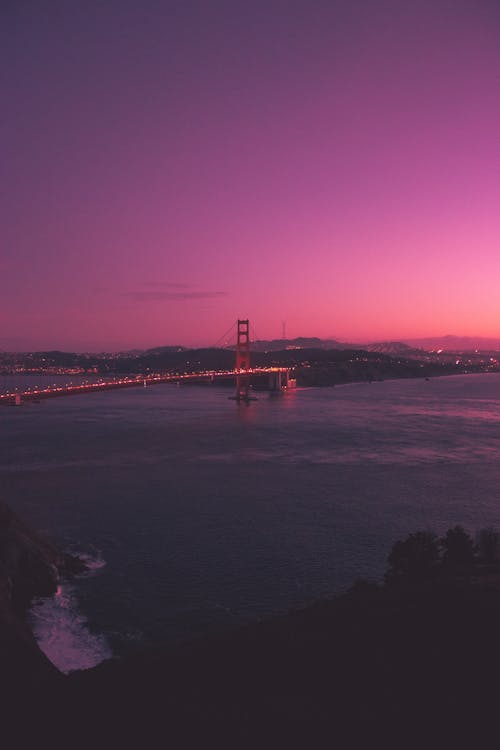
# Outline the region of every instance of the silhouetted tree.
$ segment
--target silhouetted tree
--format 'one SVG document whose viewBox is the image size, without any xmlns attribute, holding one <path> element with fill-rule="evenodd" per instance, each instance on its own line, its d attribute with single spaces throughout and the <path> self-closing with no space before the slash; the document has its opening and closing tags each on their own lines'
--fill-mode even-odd
<svg viewBox="0 0 500 750">
<path fill-rule="evenodd" d="M 437 535 L 429 531 L 419 531 L 409 535 L 404 541 L 399 541 L 394 544 L 388 558 L 389 567 L 385 577 L 387 582 L 403 581 L 414 582 L 428 580 L 434 577 L 439 567 L 440 559 L 440 549 Z"/>
<path fill-rule="evenodd" d="M 487 527 L 479 531 L 477 539 L 478 539 L 478 549 L 480 558 L 485 561 L 490 563 L 499 560 L 500 544 L 500 534 L 492 527 Z"/>
<path fill-rule="evenodd" d="M 457 565 L 459 566 L 472 564 L 474 560 L 475 546 L 472 538 L 461 526 L 457 525 L 455 527 L 448 529 L 444 538 L 440 540 L 441 545 L 443 549 L 443 563 L 453 566 Z"/>
</svg>

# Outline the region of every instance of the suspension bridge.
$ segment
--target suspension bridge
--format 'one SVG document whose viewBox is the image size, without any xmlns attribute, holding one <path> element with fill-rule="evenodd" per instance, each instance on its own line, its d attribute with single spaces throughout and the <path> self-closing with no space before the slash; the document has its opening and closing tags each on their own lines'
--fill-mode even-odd
<svg viewBox="0 0 500 750">
<path fill-rule="evenodd" d="M 235 392 L 231 398 L 243 404 L 255 400 L 254 391 L 266 391 L 278 393 L 286 390 L 295 383 L 290 377 L 290 369 L 281 367 L 251 368 L 249 320 L 238 320 L 235 356 L 235 368 L 231 370 L 206 371 L 195 373 L 135 374 L 130 376 L 116 377 L 78 384 L 54 385 L 43 388 L 37 387 L 21 391 L 17 390 L 0 394 L 0 405 L 20 405 L 24 402 L 37 402 L 51 398 L 135 387 L 143 387 L 163 383 L 193 384 L 202 383 L 218 383 L 228 385 L 234 384 Z"/>
</svg>

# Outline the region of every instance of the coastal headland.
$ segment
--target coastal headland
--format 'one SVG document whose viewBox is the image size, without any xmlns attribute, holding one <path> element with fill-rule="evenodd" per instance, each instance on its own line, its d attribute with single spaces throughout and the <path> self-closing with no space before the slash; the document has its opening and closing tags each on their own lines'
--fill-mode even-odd
<svg viewBox="0 0 500 750">
<path fill-rule="evenodd" d="M 59 578 L 80 572 L 84 564 L 61 552 L 31 530 L 4 505 L 0 505 L 0 642 L 2 669 L 0 675 L 4 709 L 4 735 L 11 731 L 20 748 L 29 738 L 50 739 L 54 747 L 62 737 L 72 737 L 67 747 L 128 746 L 156 747 L 365 747 L 367 741 L 402 747 L 461 747 L 465 739 L 492 736 L 499 694 L 500 570 L 497 562 L 472 561 L 452 566 L 442 565 L 436 575 L 390 577 L 385 585 L 359 581 L 344 595 L 262 622 L 176 646 L 145 652 L 124 660 L 111 660 L 92 669 L 63 676 L 40 652 L 22 616 L 32 597 L 54 593 Z M 400 549 L 399 559 L 406 565 L 405 549 Z"/>
</svg>

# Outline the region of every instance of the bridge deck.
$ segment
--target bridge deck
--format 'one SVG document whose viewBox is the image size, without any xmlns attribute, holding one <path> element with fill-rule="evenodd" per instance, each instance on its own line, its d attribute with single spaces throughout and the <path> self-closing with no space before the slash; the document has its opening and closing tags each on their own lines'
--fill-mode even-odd
<svg viewBox="0 0 500 750">
<path fill-rule="evenodd" d="M 0 395 L 0 405 L 14 405 L 20 401 L 31 401 L 36 402 L 44 399 L 104 391 L 115 389 L 147 386 L 162 383 L 177 383 L 216 382 L 236 378 L 237 372 L 233 370 L 185 374 L 141 375 L 91 383 L 84 383 L 76 385 L 70 384 L 62 386 L 53 386 L 45 388 L 35 388 L 22 391 L 11 391 Z M 262 376 L 280 372 L 284 373 L 289 372 L 288 368 L 257 368 L 249 371 L 250 376 Z"/>
</svg>

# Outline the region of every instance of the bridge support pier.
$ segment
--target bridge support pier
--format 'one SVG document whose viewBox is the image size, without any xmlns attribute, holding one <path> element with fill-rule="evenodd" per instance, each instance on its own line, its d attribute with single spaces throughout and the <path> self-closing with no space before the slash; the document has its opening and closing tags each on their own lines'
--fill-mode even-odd
<svg viewBox="0 0 500 750">
<path fill-rule="evenodd" d="M 269 374 L 269 378 L 268 382 L 269 386 L 269 391 L 274 392 L 281 392 L 287 389 L 289 384 L 289 370 L 278 370 Z"/>
</svg>

